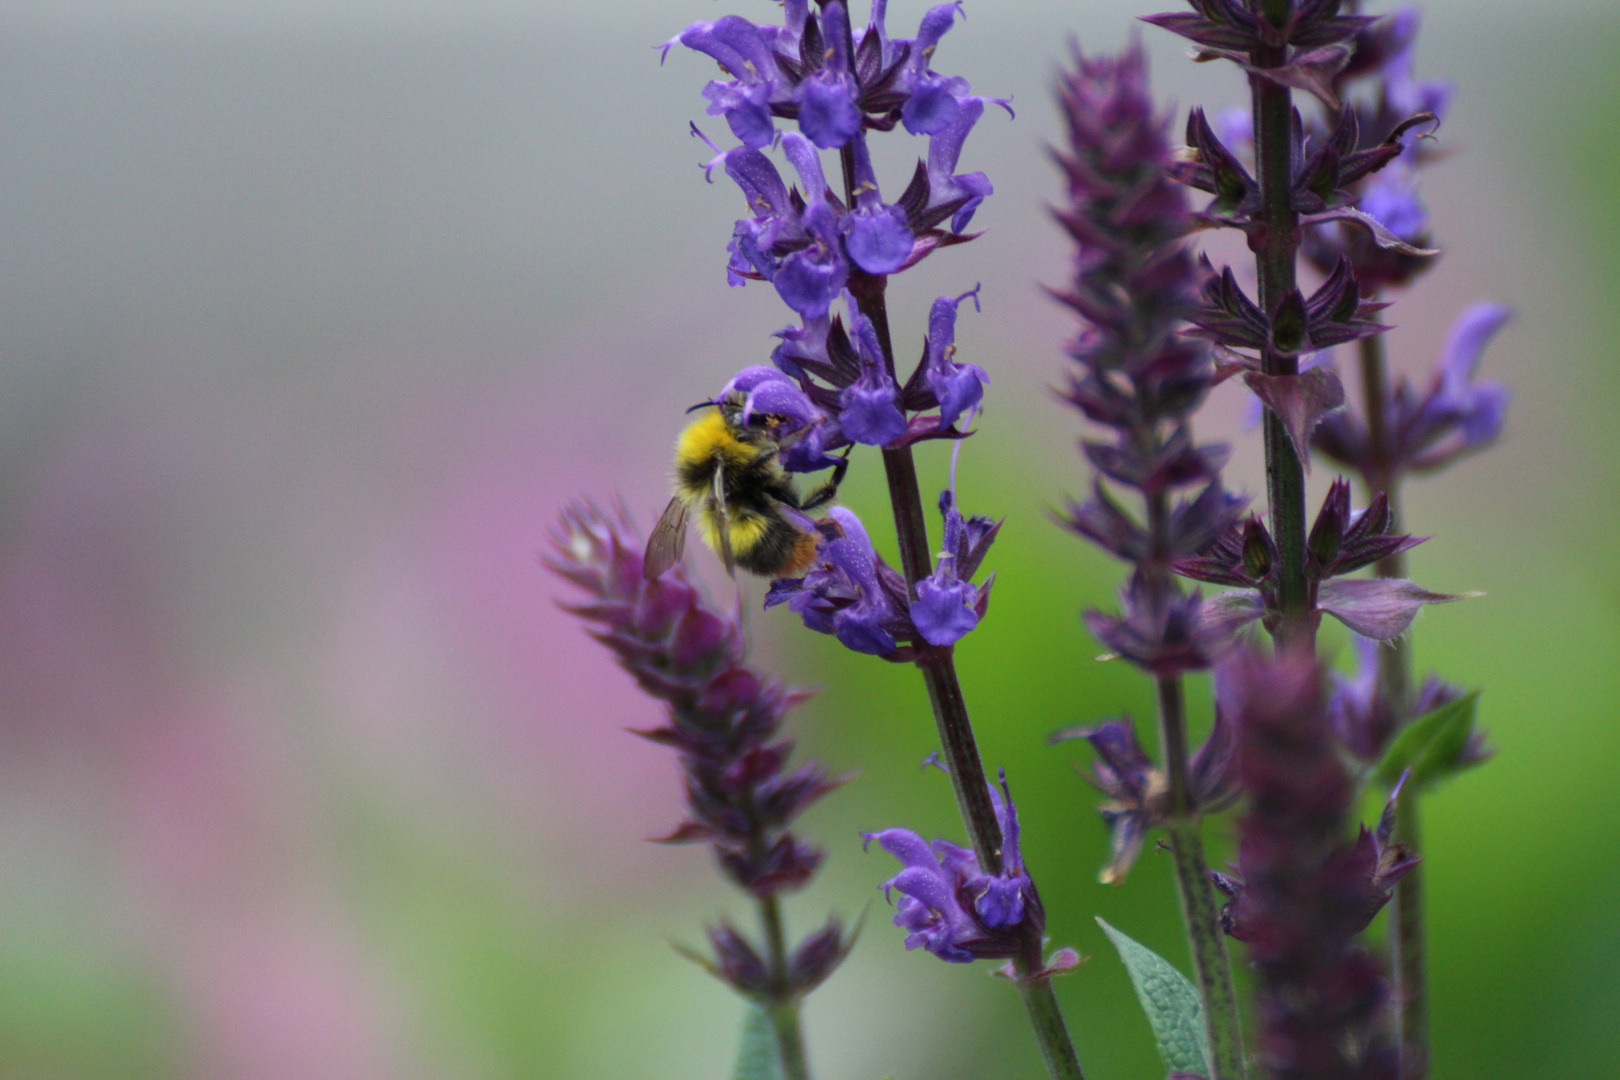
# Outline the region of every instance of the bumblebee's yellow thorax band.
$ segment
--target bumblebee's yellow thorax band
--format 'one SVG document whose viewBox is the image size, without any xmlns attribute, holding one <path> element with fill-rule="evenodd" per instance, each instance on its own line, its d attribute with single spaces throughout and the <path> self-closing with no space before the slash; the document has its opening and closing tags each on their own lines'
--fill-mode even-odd
<svg viewBox="0 0 1620 1080">
<path fill-rule="evenodd" d="M 716 409 L 708 412 L 690 424 L 679 437 L 676 450 L 677 467 L 700 469 L 720 459 L 728 469 L 738 469 L 754 461 L 764 448 L 743 443 L 736 436 L 735 428 L 726 422 L 720 411 Z M 702 493 L 694 490 L 693 495 Z"/>
</svg>

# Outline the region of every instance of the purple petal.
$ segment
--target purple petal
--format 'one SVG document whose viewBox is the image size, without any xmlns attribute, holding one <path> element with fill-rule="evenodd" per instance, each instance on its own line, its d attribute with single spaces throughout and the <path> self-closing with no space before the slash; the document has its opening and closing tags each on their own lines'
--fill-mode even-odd
<svg viewBox="0 0 1620 1080">
<path fill-rule="evenodd" d="M 875 559 L 875 550 L 861 521 L 854 511 L 842 506 L 835 506 L 828 510 L 827 516 L 838 523 L 845 538 L 853 542 L 864 552 L 868 559 Z"/>
<path fill-rule="evenodd" d="M 888 882 L 887 886 L 915 899 L 927 907 L 948 917 L 958 909 L 954 891 L 945 880 L 938 864 L 931 859 L 932 869 L 921 867 L 907 867 Z"/>
<path fill-rule="evenodd" d="M 1408 628 L 1423 605 L 1456 601 L 1461 595 L 1434 593 L 1406 580 L 1378 578 L 1368 579 L 1337 578 L 1320 583 L 1317 606 L 1337 618 L 1356 633 L 1368 638 L 1387 640 L 1397 637 Z"/>
<path fill-rule="evenodd" d="M 1442 393 L 1449 398 L 1462 399 L 1479 364 L 1483 350 L 1497 331 L 1513 317 L 1512 309 L 1495 302 L 1480 302 L 1470 306 L 1453 323 L 1442 351 L 1439 367 Z"/>
<path fill-rule="evenodd" d="M 944 130 L 932 136 L 930 140 L 927 168 L 931 182 L 947 181 L 955 171 L 965 139 L 984 111 L 983 100 L 974 98 L 962 105 L 954 122 Z"/>
<path fill-rule="evenodd" d="M 738 372 L 722 389 L 714 400 L 718 401 L 734 390 L 748 393 L 766 383 L 773 382 L 781 382 L 793 385 L 789 379 L 779 370 L 767 365 L 751 365 Z"/>
<path fill-rule="evenodd" d="M 903 436 L 907 430 L 905 418 L 896 404 L 897 390 L 892 380 L 885 377 L 883 382 L 875 385 L 863 375 L 863 378 L 845 388 L 840 397 L 841 408 L 839 419 L 843 431 L 851 441 L 867 445 L 884 446 Z"/>
<path fill-rule="evenodd" d="M 930 577 L 917 582 L 917 599 L 911 606 L 912 621 L 920 635 L 932 645 L 945 646 L 953 644 L 975 628 L 979 620 L 972 606 L 976 598 L 975 589 L 968 582 L 941 583 Z"/>
<path fill-rule="evenodd" d="M 861 835 L 866 844 L 876 839 L 882 849 L 908 867 L 932 867 L 937 870 L 938 862 L 927 843 L 916 832 L 899 827 Z"/>
<path fill-rule="evenodd" d="M 932 76 L 918 82 L 902 109 L 901 120 L 908 133 L 933 135 L 944 131 L 959 118 L 962 110 L 952 86 L 952 80 Z"/>
<path fill-rule="evenodd" d="M 1428 227 L 1428 211 L 1417 194 L 1413 176 L 1404 167 L 1396 166 L 1384 170 L 1373 178 L 1358 205 L 1362 211 L 1374 218 L 1401 240 L 1416 242 Z"/>
<path fill-rule="evenodd" d="M 768 103 L 769 87 L 759 82 L 751 85 L 713 81 L 704 88 L 701 95 L 710 102 L 707 111 L 709 115 L 724 116 L 733 134 L 750 149 L 758 150 L 768 145 L 776 134 Z"/>
<path fill-rule="evenodd" d="M 743 412 L 743 418 L 745 422 L 754 415 L 761 414 L 790 417 L 804 425 L 810 425 L 822 419 L 824 415 L 798 386 L 781 375 L 780 380 L 763 383 L 748 395 Z"/>
<path fill-rule="evenodd" d="M 937 5 L 929 9 L 922 18 L 914 45 L 915 52 L 928 56 L 943 36 L 952 26 L 955 18 L 961 9 L 960 0 L 954 2 Z"/>
<path fill-rule="evenodd" d="M 851 217 L 850 231 L 846 244 L 851 259 L 869 274 L 884 275 L 893 273 L 902 267 L 913 250 L 913 235 L 903 210 L 894 206 L 880 206 L 873 211 L 857 210 Z"/>
<path fill-rule="evenodd" d="M 740 16 L 728 15 L 716 21 L 701 21 L 693 23 L 679 35 L 678 40 L 688 47 L 711 56 L 734 78 L 746 82 L 755 82 L 771 78 L 778 69 L 759 27 Z"/>
<path fill-rule="evenodd" d="M 834 636 L 846 647 L 856 652 L 868 655 L 883 656 L 896 651 L 897 643 L 891 634 L 880 625 L 873 613 L 850 607 L 832 618 Z"/>
<path fill-rule="evenodd" d="M 815 203 L 824 202 L 827 188 L 818 152 L 813 144 L 800 133 L 788 132 L 782 136 L 782 150 L 799 175 L 806 199 Z"/>
<path fill-rule="evenodd" d="M 943 872 L 958 880 L 966 880 L 982 876 L 976 856 L 973 851 L 942 839 L 935 839 L 930 846 Z M 941 764 L 941 769 L 948 772 Z"/>
<path fill-rule="evenodd" d="M 1471 388 L 1461 425 L 1464 446 L 1472 448 L 1492 441 L 1499 435 L 1505 420 L 1505 412 L 1511 398 L 1507 388 L 1498 383 L 1491 382 L 1478 384 Z"/>
<path fill-rule="evenodd" d="M 815 319 L 807 319 L 802 327 L 786 327 L 774 334 L 782 343 L 773 350 L 771 358 L 773 363 L 792 376 L 803 375 L 803 370 L 798 361 L 804 359 L 825 363 L 829 362 L 826 343 L 831 321 L 828 316 L 824 315 Z"/>
<path fill-rule="evenodd" d="M 791 254 L 783 259 L 772 282 L 784 302 L 807 321 L 819 319 L 827 315 L 832 302 L 842 291 L 848 275 L 848 265 L 833 252 L 814 246 Z"/>
<path fill-rule="evenodd" d="M 853 83 L 845 76 L 824 71 L 803 81 L 798 88 L 800 130 L 817 146 L 823 149 L 840 149 L 861 129 L 861 113 L 856 103 Z"/>
<path fill-rule="evenodd" d="M 975 908 L 986 926 L 1000 928 L 1012 926 L 1022 919 L 1024 910 L 1023 882 L 1018 878 L 997 877 L 990 879 L 986 889 L 975 901 Z"/>
<path fill-rule="evenodd" d="M 722 157 L 725 171 L 743 191 L 749 210 L 756 216 L 783 212 L 789 205 L 787 190 L 774 163 L 756 149 L 742 147 L 726 152 Z"/>
</svg>

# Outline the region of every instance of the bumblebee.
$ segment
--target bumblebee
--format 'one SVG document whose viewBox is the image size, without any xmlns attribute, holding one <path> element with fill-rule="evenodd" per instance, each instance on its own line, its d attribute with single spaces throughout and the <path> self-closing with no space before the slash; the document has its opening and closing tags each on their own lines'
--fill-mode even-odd
<svg viewBox="0 0 1620 1080">
<path fill-rule="evenodd" d="M 828 482 L 801 498 L 790 475 L 781 466 L 778 454 L 796 441 L 797 432 L 787 432 L 785 418 L 758 413 L 743 421 L 744 394 L 734 391 L 718 403 L 704 403 L 693 408 L 710 410 L 689 425 L 678 438 L 675 462 L 675 493 L 650 536 L 644 562 L 644 578 L 653 581 L 683 557 L 688 517 L 695 517 L 699 532 L 733 576 L 736 567 L 769 579 L 800 576 L 813 564 L 819 538 L 805 512 L 831 503 L 848 466 L 848 453 L 836 465 Z"/>
</svg>

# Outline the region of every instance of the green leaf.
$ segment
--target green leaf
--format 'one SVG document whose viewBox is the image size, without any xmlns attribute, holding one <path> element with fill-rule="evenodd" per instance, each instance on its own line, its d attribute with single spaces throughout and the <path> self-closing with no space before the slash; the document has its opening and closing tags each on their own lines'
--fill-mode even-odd
<svg viewBox="0 0 1620 1080">
<path fill-rule="evenodd" d="M 1473 727 L 1480 692 L 1476 691 L 1436 709 L 1413 721 L 1401 730 L 1374 771 L 1374 778 L 1385 787 L 1392 787 L 1406 770 L 1410 770 L 1409 784 L 1413 791 L 1457 772 L 1467 766 L 1459 764 Z"/>
<path fill-rule="evenodd" d="M 1207 1030 L 1200 996 L 1193 984 L 1176 968 L 1150 949 L 1133 940 L 1098 917 L 1097 922 L 1114 945 L 1127 969 L 1139 1000 L 1153 1031 L 1159 1052 L 1169 1070 L 1207 1077 L 1213 1074 Z"/>
<path fill-rule="evenodd" d="M 757 1005 L 749 1004 L 745 1009 L 738 1053 L 732 1076 L 734 1080 L 783 1080 L 773 1025 L 767 1012 Z"/>
</svg>

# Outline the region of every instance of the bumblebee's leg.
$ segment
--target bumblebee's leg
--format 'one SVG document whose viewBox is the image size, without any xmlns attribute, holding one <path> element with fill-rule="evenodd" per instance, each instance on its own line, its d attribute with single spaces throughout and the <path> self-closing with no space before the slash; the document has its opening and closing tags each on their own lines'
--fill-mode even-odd
<svg viewBox="0 0 1620 1080">
<path fill-rule="evenodd" d="M 811 492 L 802 500 L 797 508 L 806 511 L 818 508 L 831 502 L 836 496 L 838 488 L 846 473 L 849 463 L 849 456 L 854 444 L 846 449 L 843 456 L 834 467 L 832 475 L 826 483 Z"/>
</svg>

